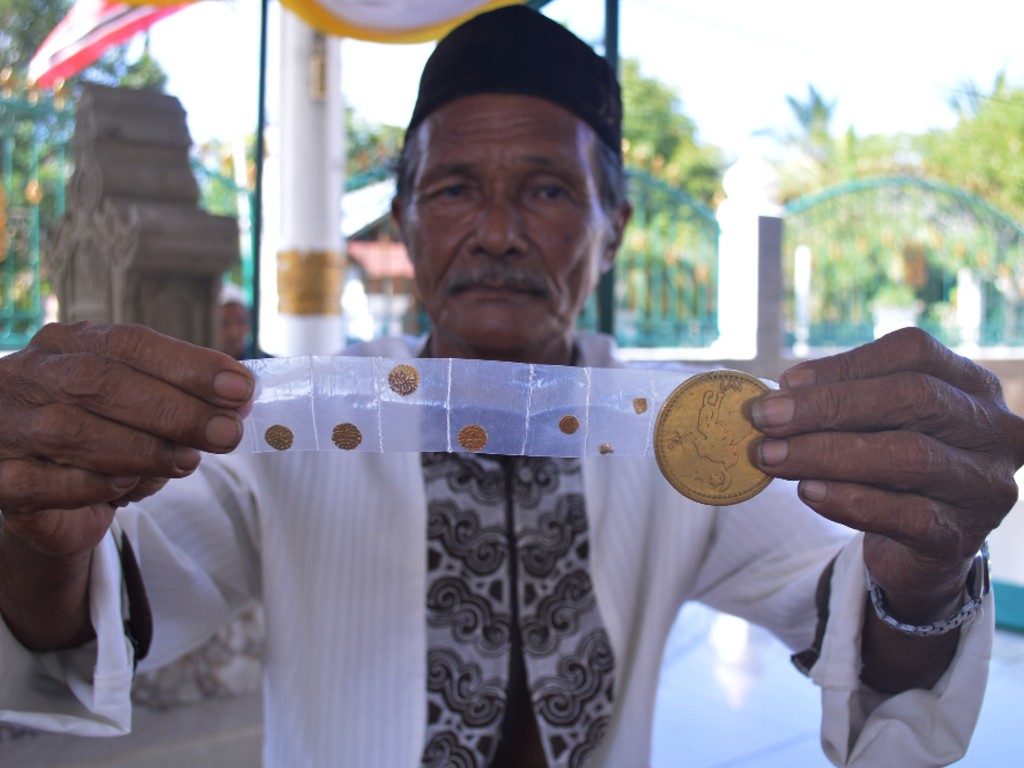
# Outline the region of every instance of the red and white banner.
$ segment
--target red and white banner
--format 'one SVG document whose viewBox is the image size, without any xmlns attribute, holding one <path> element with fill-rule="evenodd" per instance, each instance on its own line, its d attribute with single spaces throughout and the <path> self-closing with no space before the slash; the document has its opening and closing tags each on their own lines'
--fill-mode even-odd
<svg viewBox="0 0 1024 768">
<path fill-rule="evenodd" d="M 98 59 L 109 48 L 127 41 L 159 20 L 188 6 L 190 3 L 171 5 L 137 5 L 109 0 L 77 0 L 63 20 L 52 30 L 29 64 L 28 79 L 39 87 L 51 87 L 57 80 L 71 77 Z"/>
<path fill-rule="evenodd" d="M 466 18 L 498 6 L 521 3 L 526 0 L 342 0 L 281 0 L 282 4 L 319 31 L 328 34 L 378 42 L 413 43 L 435 39 Z M 197 0 L 77 0 L 67 15 L 50 34 L 30 62 L 28 76 L 37 87 L 51 87 L 55 81 L 73 76 L 99 58 L 109 48 L 124 42 L 161 19 L 191 4 Z"/>
</svg>

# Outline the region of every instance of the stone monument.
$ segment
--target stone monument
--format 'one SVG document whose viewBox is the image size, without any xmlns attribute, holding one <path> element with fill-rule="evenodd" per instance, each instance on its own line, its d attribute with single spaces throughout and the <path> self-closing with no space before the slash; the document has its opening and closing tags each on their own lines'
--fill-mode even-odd
<svg viewBox="0 0 1024 768">
<path fill-rule="evenodd" d="M 212 215 L 198 209 L 199 191 L 189 160 L 191 141 L 184 110 L 177 98 L 157 92 L 84 84 L 78 104 L 73 142 L 75 169 L 70 180 L 65 212 L 46 244 L 44 256 L 57 295 L 61 322 L 138 323 L 189 342 L 212 347 L 217 346 L 218 297 L 223 274 L 240 258 L 237 219 Z"/>
</svg>

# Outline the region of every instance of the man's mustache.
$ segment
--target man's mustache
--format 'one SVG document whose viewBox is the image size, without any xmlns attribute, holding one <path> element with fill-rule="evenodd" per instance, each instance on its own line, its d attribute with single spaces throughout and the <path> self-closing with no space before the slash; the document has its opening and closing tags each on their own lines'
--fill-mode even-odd
<svg viewBox="0 0 1024 768">
<path fill-rule="evenodd" d="M 517 267 L 499 263 L 493 263 L 463 270 L 453 275 L 445 282 L 444 291 L 447 295 L 454 295 L 465 291 L 477 289 L 504 290 L 534 295 L 541 298 L 546 298 L 549 292 L 546 282 L 534 274 L 522 271 Z"/>
</svg>

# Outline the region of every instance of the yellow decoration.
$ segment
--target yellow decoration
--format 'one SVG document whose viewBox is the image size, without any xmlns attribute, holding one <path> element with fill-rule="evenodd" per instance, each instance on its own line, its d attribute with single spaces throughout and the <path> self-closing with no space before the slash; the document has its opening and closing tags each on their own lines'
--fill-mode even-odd
<svg viewBox="0 0 1024 768">
<path fill-rule="evenodd" d="M 303 251 L 292 250 L 277 253 L 279 309 L 282 313 L 298 315 L 340 315 L 340 302 L 343 278 L 344 258 L 341 253 L 330 251 Z"/>
<path fill-rule="evenodd" d="M 35 206 L 41 202 L 43 195 L 42 188 L 38 180 L 31 180 L 26 185 L 24 191 L 25 200 L 31 205 Z"/>
<path fill-rule="evenodd" d="M 418 9 L 422 20 L 412 26 L 379 28 L 370 27 L 355 20 L 365 9 L 366 3 L 354 0 L 281 0 L 282 4 L 312 27 L 321 33 L 373 42 L 410 44 L 436 40 L 465 20 L 486 11 L 503 6 L 521 4 L 525 0 L 437 0 Z M 410 14 L 409 5 L 405 0 L 379 0 L 371 5 L 382 16 L 399 19 Z M 129 5 L 162 6 L 181 5 L 183 0 L 122 0 Z M 394 9 L 386 14 L 389 3 Z"/>
<path fill-rule="evenodd" d="M 320 32 L 337 36 L 384 43 L 421 43 L 437 39 L 462 22 L 485 11 L 508 5 L 520 4 L 521 0 L 485 0 L 460 13 L 445 17 L 442 11 L 438 13 L 436 21 L 419 27 L 403 29 L 381 29 L 362 26 L 334 13 L 326 3 L 313 0 L 282 0 L 282 4 Z M 394 3 L 405 8 L 407 3 Z M 334 5 L 344 5 L 337 1 Z M 464 1 L 461 6 L 468 5 Z"/>
</svg>

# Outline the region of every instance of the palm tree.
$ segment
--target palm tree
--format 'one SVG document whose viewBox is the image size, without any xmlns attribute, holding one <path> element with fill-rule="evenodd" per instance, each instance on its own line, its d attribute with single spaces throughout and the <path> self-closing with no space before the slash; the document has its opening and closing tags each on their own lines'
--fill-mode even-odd
<svg viewBox="0 0 1024 768">
<path fill-rule="evenodd" d="M 788 144 L 798 146 L 808 155 L 823 165 L 827 165 L 834 153 L 835 143 L 831 135 L 831 122 L 834 115 L 837 100 L 827 101 L 813 85 L 809 83 L 806 101 L 801 101 L 795 96 L 786 96 L 787 103 L 792 111 L 801 133 L 790 133 Z"/>
</svg>

